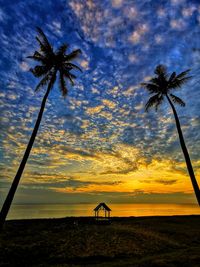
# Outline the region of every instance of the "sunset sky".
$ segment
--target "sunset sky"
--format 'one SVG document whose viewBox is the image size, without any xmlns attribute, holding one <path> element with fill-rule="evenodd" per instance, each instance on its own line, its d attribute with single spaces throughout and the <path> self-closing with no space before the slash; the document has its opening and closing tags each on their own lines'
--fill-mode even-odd
<svg viewBox="0 0 200 267">
<path fill-rule="evenodd" d="M 34 89 L 39 81 L 28 70 L 35 64 L 26 57 L 39 48 L 35 39 L 37 26 L 41 27 L 55 48 L 64 43 L 70 44 L 69 51 L 79 48 L 83 51 L 80 58 L 76 63 L 83 69 L 83 73 L 77 73 L 78 78 L 74 87 L 69 86 L 69 95 L 63 100 L 56 83 L 50 94 L 37 137 L 15 197 L 15 203 L 65 203 L 96 202 L 125 203 L 196 203 L 192 188 L 179 142 L 172 112 L 166 102 L 158 111 L 152 110 L 147 114 L 143 108 L 148 99 L 148 94 L 139 84 L 148 80 L 153 74 L 154 68 L 159 64 L 165 64 L 170 72 L 180 72 L 190 68 L 193 78 L 180 90 L 175 93 L 187 103 L 185 108 L 177 107 L 184 135 L 198 182 L 200 183 L 200 45 L 200 0 L 158 0 L 87 0 L 68 0 L 0 1 L 0 115 L 0 204 L 3 202 L 22 157 L 33 128 L 45 90 L 35 93 Z"/>
</svg>

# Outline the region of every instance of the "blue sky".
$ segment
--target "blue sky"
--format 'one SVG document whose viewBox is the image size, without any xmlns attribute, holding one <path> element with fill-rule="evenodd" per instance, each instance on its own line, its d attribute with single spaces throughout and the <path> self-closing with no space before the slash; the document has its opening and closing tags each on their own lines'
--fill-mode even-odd
<svg viewBox="0 0 200 267">
<path fill-rule="evenodd" d="M 35 122 L 45 90 L 35 93 L 34 89 L 38 82 L 28 70 L 34 65 L 27 57 L 39 48 L 35 39 L 37 26 L 41 27 L 55 48 L 64 43 L 70 44 L 69 51 L 78 48 L 82 49 L 82 55 L 76 63 L 83 69 L 83 73 L 77 73 L 78 78 L 74 87 L 69 86 L 69 95 L 63 100 L 56 83 L 50 94 L 38 135 L 15 199 L 16 203 L 43 202 L 86 202 L 99 201 L 122 202 L 177 202 L 196 203 L 181 151 L 171 110 L 166 103 L 156 112 L 153 110 L 147 113 L 143 110 L 149 95 L 139 84 L 150 79 L 157 64 L 165 64 L 170 72 L 180 72 L 189 68 L 193 77 L 182 89 L 175 93 L 187 103 L 185 108 L 177 107 L 184 134 L 198 180 L 200 173 L 200 98 L 199 85 L 200 47 L 199 43 L 200 23 L 200 1 L 175 0 L 165 1 L 142 0 L 138 1 L 109 0 L 83 1 L 79 0 L 59 1 L 28 1 L 0 1 L 0 45 L 1 49 L 0 60 L 0 111 L 1 115 L 0 126 L 0 203 L 4 199 L 22 156 Z"/>
</svg>

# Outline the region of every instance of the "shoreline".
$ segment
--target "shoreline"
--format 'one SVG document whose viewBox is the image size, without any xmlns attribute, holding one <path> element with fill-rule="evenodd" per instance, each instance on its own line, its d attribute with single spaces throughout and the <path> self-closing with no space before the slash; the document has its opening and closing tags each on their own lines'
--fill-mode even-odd
<svg viewBox="0 0 200 267">
<path fill-rule="evenodd" d="M 41 217 L 35 218 L 21 218 L 11 219 L 7 219 L 6 222 L 19 221 L 27 221 L 42 220 L 46 221 L 47 220 L 59 220 L 80 219 L 86 220 L 87 219 L 95 220 L 95 217 L 93 216 L 66 216 L 64 217 L 53 217 L 39 218 Z M 153 215 L 135 216 L 110 216 L 110 220 L 112 221 L 113 219 L 114 221 L 120 219 L 126 220 L 127 219 L 131 219 L 138 218 L 136 219 L 149 218 L 162 218 L 183 217 L 199 217 L 200 219 L 200 214 L 191 214 L 187 215 Z M 104 217 L 99 217 L 102 218 Z"/>
<path fill-rule="evenodd" d="M 39 218 L 41 217 L 35 218 L 27 218 L 7 219 L 6 222 L 15 221 L 23 221 L 40 220 L 55 220 L 72 219 L 95 219 L 95 217 L 93 216 L 67 216 L 63 217 L 53 217 Z M 135 216 L 111 216 L 110 219 L 113 220 L 118 219 L 122 219 L 127 220 L 125 219 L 142 218 L 155 218 L 172 217 L 200 217 L 200 214 L 189 214 L 187 215 L 153 215 Z M 102 216 L 101 218 L 103 218 Z"/>
</svg>

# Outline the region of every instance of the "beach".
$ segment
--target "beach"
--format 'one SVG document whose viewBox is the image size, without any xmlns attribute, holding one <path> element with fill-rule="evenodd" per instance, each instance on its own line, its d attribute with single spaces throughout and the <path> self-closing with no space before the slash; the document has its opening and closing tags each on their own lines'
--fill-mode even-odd
<svg viewBox="0 0 200 267">
<path fill-rule="evenodd" d="M 111 266 L 158 267 L 172 267 L 177 266 L 200 267 L 200 215 L 191 215 L 189 216 L 149 216 L 143 217 L 112 217 L 109 224 L 102 224 L 96 223 L 93 217 L 69 217 L 57 219 L 41 219 L 19 220 L 11 220 L 7 221 L 3 230 L 0 235 L 0 266 L 54 266 L 58 267 L 65 266 L 102 266 L 107 267 Z"/>
</svg>

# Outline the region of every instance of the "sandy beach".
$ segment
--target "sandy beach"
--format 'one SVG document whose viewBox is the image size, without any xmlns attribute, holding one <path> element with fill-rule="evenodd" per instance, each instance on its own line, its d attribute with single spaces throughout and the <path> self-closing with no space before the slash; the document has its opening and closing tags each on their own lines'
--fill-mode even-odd
<svg viewBox="0 0 200 267">
<path fill-rule="evenodd" d="M 198 267 L 200 263 L 200 216 L 197 215 L 193 216 L 127 217 L 113 217 L 109 225 L 96 224 L 93 217 L 69 217 L 61 219 L 43 219 L 21 220 L 11 220 L 6 222 L 3 232 L 0 235 L 0 266 L 80 266 L 102 266 L 106 267 L 113 266 L 157 267 L 166 266 Z"/>
</svg>

